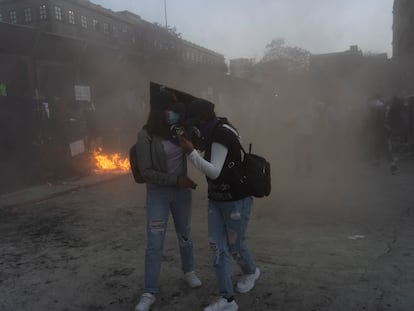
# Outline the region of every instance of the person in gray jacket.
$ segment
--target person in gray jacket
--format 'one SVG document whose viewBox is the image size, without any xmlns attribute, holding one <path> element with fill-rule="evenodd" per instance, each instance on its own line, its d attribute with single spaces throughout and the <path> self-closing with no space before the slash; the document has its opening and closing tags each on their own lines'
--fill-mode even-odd
<svg viewBox="0 0 414 311">
<path fill-rule="evenodd" d="M 201 286 L 201 282 L 194 272 L 193 245 L 191 238 L 191 225 L 192 191 L 197 186 L 187 175 L 187 167 L 185 154 L 172 135 L 170 127 L 180 121 L 182 106 L 177 100 L 172 91 L 162 89 L 151 98 L 151 108 L 147 122 L 143 129 L 139 132 L 136 145 L 139 169 L 146 182 L 147 230 L 147 243 L 145 257 L 144 292 L 135 308 L 136 311 L 148 311 L 155 300 L 155 295 L 159 290 L 159 278 L 163 248 L 170 210 L 173 218 L 180 250 L 181 264 L 185 280 L 191 289 Z"/>
</svg>

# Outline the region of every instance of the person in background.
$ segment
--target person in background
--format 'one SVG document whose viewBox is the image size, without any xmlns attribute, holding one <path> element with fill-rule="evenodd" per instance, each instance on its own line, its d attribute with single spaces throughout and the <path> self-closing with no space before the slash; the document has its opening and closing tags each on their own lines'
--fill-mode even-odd
<svg viewBox="0 0 414 311">
<path fill-rule="evenodd" d="M 385 104 L 377 94 L 375 97 L 368 102 L 367 129 L 370 160 L 373 162 L 374 166 L 379 166 L 381 158 L 387 155 L 387 140 L 386 123 L 386 119 Z"/>
<path fill-rule="evenodd" d="M 402 98 L 397 96 L 392 97 L 388 104 L 388 109 L 386 113 L 386 127 L 388 131 L 388 139 L 387 143 L 388 147 L 388 157 L 390 165 L 390 170 L 393 175 L 399 173 L 398 161 L 402 147 L 402 142 L 404 133 L 406 129 L 406 124 L 404 121 L 404 102 Z"/>
<path fill-rule="evenodd" d="M 409 96 L 407 100 L 408 107 L 409 121 L 409 132 L 408 137 L 409 137 L 408 141 L 409 151 L 409 156 L 412 157 L 413 157 L 414 153 L 414 96 Z"/>
<path fill-rule="evenodd" d="M 194 147 L 193 143 L 184 136 L 179 136 L 180 145 L 188 155 L 188 159 L 193 163 L 196 168 L 206 175 L 208 183 L 208 230 L 209 242 L 213 257 L 213 263 L 219 290 L 220 298 L 205 308 L 204 311 L 235 311 L 239 309 L 234 297 L 230 261 L 230 253 L 241 269 L 243 275 L 236 285 L 237 292 L 246 293 L 253 288 L 260 275 L 260 271 L 256 265 L 245 242 L 246 236 L 246 231 L 250 216 L 253 201 L 251 196 L 247 194 L 241 181 L 241 177 L 237 172 L 241 165 L 241 154 L 238 131 L 224 118 L 217 118 L 214 109 L 214 104 L 204 100 L 198 99 L 190 104 L 187 110 L 187 118 L 192 119 L 188 124 L 196 124 L 200 131 L 204 141 L 205 154 L 204 159 Z"/>
<path fill-rule="evenodd" d="M 144 292 L 135 308 L 136 311 L 148 311 L 155 300 L 155 295 L 159 290 L 159 277 L 165 237 L 170 210 L 174 221 L 181 257 L 181 266 L 184 274 L 184 278 L 190 288 L 201 287 L 201 282 L 194 272 L 193 251 L 193 244 L 191 238 L 192 190 L 197 186 L 187 175 L 186 156 L 177 141 L 173 139 L 170 129 L 171 125 L 180 121 L 181 104 L 176 100 L 174 93 L 165 89 L 161 90 L 155 94 L 151 104 L 151 110 L 146 124 L 138 134 L 136 146 L 137 150 L 138 166 L 143 177 L 146 181 L 147 233 L 147 243 L 145 255 Z"/>
</svg>

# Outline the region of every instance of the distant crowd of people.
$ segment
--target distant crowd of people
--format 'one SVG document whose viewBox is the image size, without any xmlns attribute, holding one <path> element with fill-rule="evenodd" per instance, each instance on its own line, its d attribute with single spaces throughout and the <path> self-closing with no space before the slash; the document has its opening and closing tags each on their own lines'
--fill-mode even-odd
<svg viewBox="0 0 414 311">
<path fill-rule="evenodd" d="M 408 158 L 414 156 L 414 96 L 410 96 L 406 98 L 395 96 L 387 100 L 382 99 L 380 96 L 375 96 L 369 100 L 368 104 L 367 125 L 368 150 L 370 159 L 374 165 L 379 165 L 384 158 L 388 161 L 391 173 L 399 173 L 398 161 L 403 158 Z"/>
</svg>

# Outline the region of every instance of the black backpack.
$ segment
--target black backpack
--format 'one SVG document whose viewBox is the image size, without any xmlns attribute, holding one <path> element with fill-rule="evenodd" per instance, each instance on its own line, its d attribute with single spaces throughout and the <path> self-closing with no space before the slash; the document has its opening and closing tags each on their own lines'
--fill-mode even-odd
<svg viewBox="0 0 414 311">
<path fill-rule="evenodd" d="M 130 148 L 129 153 L 129 158 L 131 171 L 133 175 L 134 179 L 136 183 L 144 183 L 146 182 L 144 178 L 142 176 L 139 169 L 138 164 L 137 153 L 136 148 L 136 144 L 135 144 Z"/>
<path fill-rule="evenodd" d="M 271 191 L 271 175 L 270 164 L 264 157 L 251 153 L 252 144 L 249 145 L 249 154 L 245 150 L 240 143 L 240 148 L 244 154 L 242 162 L 242 172 L 243 176 L 241 180 L 242 184 L 244 184 L 249 195 L 256 197 L 264 197 L 269 195 Z"/>
</svg>

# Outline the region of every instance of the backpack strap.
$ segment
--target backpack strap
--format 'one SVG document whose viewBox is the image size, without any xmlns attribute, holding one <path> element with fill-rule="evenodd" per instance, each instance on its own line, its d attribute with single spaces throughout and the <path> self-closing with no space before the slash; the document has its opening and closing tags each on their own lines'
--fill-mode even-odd
<svg viewBox="0 0 414 311">
<path fill-rule="evenodd" d="M 240 147 L 240 148 L 244 154 L 248 154 L 247 153 L 240 142 L 240 136 L 236 130 L 228 124 L 224 123 L 225 124 L 221 124 L 221 127 L 225 128 L 229 130 L 235 134 L 239 139 L 238 139 Z M 248 153 L 250 154 L 252 150 L 252 145 L 250 142 L 249 147 L 249 151 Z"/>
<path fill-rule="evenodd" d="M 228 167 L 239 180 L 240 184 L 245 184 L 246 180 L 247 182 L 247 177 L 242 173 L 235 169 L 235 163 L 231 161 L 228 165 Z M 240 141 L 240 137 L 238 133 L 234 128 L 229 125 L 225 123 L 218 126 L 222 126 L 221 127 L 226 129 L 236 135 L 238 139 L 238 143 L 239 147 L 243 154 L 243 157 L 248 154 L 244 148 L 243 147 Z M 249 153 L 251 153 L 252 145 L 253 144 L 249 144 Z M 243 165 L 243 160 L 242 158 L 241 164 Z"/>
<path fill-rule="evenodd" d="M 251 154 L 252 149 L 252 145 L 253 144 L 249 143 L 249 152 L 247 153 L 240 142 L 239 141 L 240 148 L 245 156 L 245 154 Z"/>
</svg>

